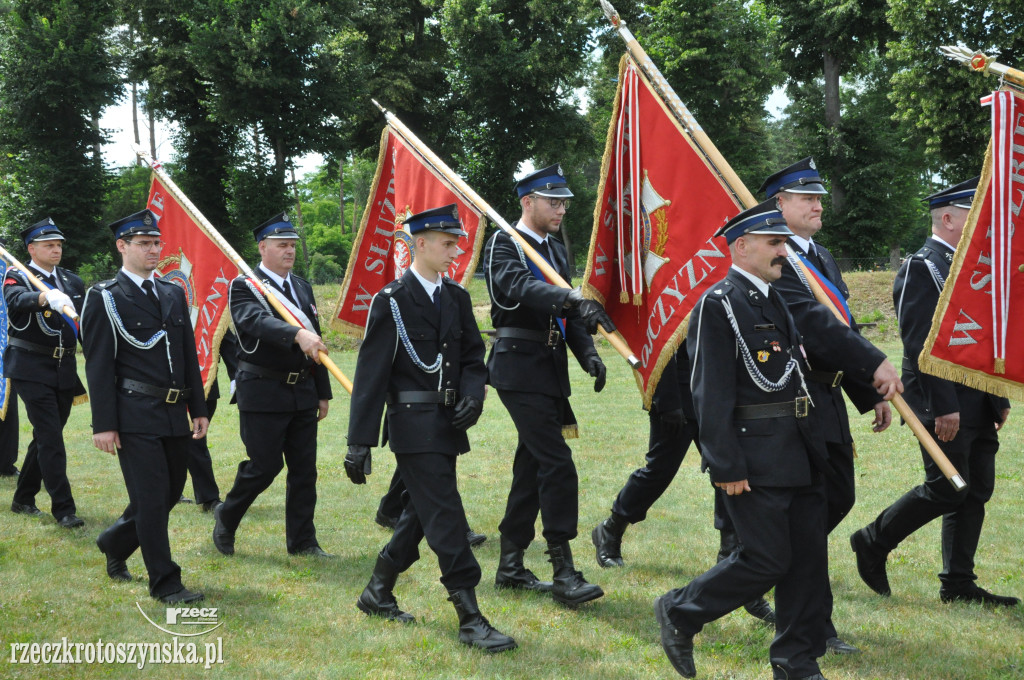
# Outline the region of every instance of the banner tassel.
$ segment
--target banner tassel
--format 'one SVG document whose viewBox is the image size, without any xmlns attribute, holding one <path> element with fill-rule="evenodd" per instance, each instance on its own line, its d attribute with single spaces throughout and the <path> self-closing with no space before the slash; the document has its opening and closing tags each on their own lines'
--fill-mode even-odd
<svg viewBox="0 0 1024 680">
<path fill-rule="evenodd" d="M 619 300 L 620 304 L 627 304 L 629 300 L 629 295 L 627 291 L 623 290 L 624 291 L 620 291 Z"/>
<path fill-rule="evenodd" d="M 996 358 L 994 361 L 994 367 L 993 371 L 997 374 L 1005 374 L 1006 370 L 1006 362 L 1005 358 Z"/>
<path fill-rule="evenodd" d="M 643 305 L 643 293 L 634 293 L 632 302 L 634 306 L 638 306 L 638 307 Z"/>
</svg>

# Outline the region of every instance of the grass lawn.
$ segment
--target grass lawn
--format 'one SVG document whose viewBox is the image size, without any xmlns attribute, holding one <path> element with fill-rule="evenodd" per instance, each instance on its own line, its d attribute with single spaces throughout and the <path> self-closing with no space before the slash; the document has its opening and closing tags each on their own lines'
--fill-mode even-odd
<svg viewBox="0 0 1024 680">
<path fill-rule="evenodd" d="M 712 527 L 711 490 L 691 449 L 676 480 L 642 524 L 628 528 L 624 543 L 625 569 L 601 570 L 596 565 L 589 535 L 632 470 L 642 462 L 647 439 L 647 419 L 626 364 L 602 343 L 601 350 L 609 369 L 608 388 L 595 395 L 589 377 L 572 364 L 573 405 L 581 426 L 581 438 L 572 442 L 580 478 L 580 535 L 573 543 L 577 565 L 607 596 L 572 612 L 537 594 L 507 594 L 492 588 L 498 553 L 496 529 L 504 508 L 516 438 L 510 418 L 493 394 L 470 435 L 473 451 L 459 460 L 460 487 L 472 527 L 490 537 L 476 552 L 484 573 L 478 592 L 482 613 L 521 644 L 519 650 L 491 657 L 458 644 L 455 611 L 446 600 L 433 553 L 423 543 L 421 560 L 400 577 L 396 591 L 400 605 L 419 619 L 408 627 L 367 618 L 354 605 L 389 534 L 372 521 L 395 464 L 389 451 L 374 449 L 374 471 L 366 486 L 351 485 L 343 471 L 348 398 L 339 386 L 319 438 L 318 539 L 335 560 L 290 557 L 284 547 L 284 475 L 257 500 L 238 530 L 234 557 L 220 556 L 211 542 L 212 518 L 192 505 L 177 505 L 170 518 L 171 544 L 187 587 L 202 590 L 222 627 L 195 638 L 202 644 L 220 642 L 224 661 L 207 670 L 175 664 L 63 664 L 46 666 L 12 663 L 12 643 L 109 642 L 174 643 L 141 614 L 181 636 L 201 628 L 165 624 L 166 608 L 148 597 L 144 566 L 138 552 L 127 563 L 136 580 L 126 584 L 108 580 L 94 538 L 121 513 L 127 499 L 117 461 L 91 447 L 88 407 L 76 407 L 65 433 L 69 451 L 69 474 L 85 529 L 69 531 L 58 528 L 50 517 L 30 519 L 7 511 L 14 482 L 0 480 L 0 678 L 189 678 L 201 676 L 232 678 L 676 678 L 661 648 L 651 605 L 654 597 L 686 582 L 712 565 L 719 542 Z M 841 636 L 865 650 L 859 656 L 823 658 L 823 672 L 829 679 L 967 679 L 1024 678 L 1024 611 L 939 603 L 940 528 L 936 521 L 907 540 L 889 558 L 893 598 L 877 597 L 858 578 L 847 536 L 921 479 L 921 462 L 914 438 L 904 426 L 872 435 L 869 416 L 852 415 L 858 451 L 858 504 L 830 540 L 836 623 Z M 998 593 L 1024 596 L 1022 445 L 1024 414 L 1016 412 L 1002 433 L 997 485 L 978 552 L 979 584 Z M 711 624 L 695 639 L 699 678 L 768 678 L 769 631 L 740 611 Z M 210 430 L 214 469 L 224 495 L 244 454 L 238 435 L 237 410 L 222 402 Z M 354 344 L 329 333 L 335 361 L 351 377 L 355 359 Z M 855 285 L 853 310 L 858 318 L 884 307 L 881 293 L 859 296 Z M 543 578 L 551 578 L 540 540 L 527 551 L 527 565 Z M 880 345 L 898 365 L 899 345 L 882 328 Z M 329 314 L 337 287 L 322 287 L 320 308 Z M 27 419 L 22 416 L 22 455 L 31 435 Z M 470 289 L 478 304 L 487 299 L 480 281 Z M 37 503 L 46 513 L 50 502 L 43 492 Z"/>
</svg>

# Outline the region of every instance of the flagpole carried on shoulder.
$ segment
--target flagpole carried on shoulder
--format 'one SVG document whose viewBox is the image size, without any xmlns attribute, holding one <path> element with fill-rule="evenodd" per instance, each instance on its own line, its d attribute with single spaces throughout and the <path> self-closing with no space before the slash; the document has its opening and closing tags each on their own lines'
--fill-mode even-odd
<svg viewBox="0 0 1024 680">
<path fill-rule="evenodd" d="M 443 176 L 463 196 L 465 200 L 487 216 L 491 221 L 519 244 L 525 254 L 542 272 L 547 279 L 554 285 L 565 288 L 572 288 L 560 275 L 532 246 L 529 242 L 455 173 L 421 141 L 393 114 L 375 100 L 370 100 L 380 109 L 389 125 L 421 156 L 426 163 Z M 639 367 L 640 363 L 624 339 L 616 333 L 608 331 L 599 324 L 598 331 L 633 368 Z"/>
<path fill-rule="evenodd" d="M 291 313 L 263 284 L 254 271 L 203 215 L 158 165 L 156 165 L 146 152 L 133 145 L 134 150 L 138 157 L 147 164 L 165 186 L 189 212 L 195 220 L 197 225 L 259 290 L 282 319 L 293 326 L 302 327 L 301 323 Z M 319 356 L 320 361 L 348 393 L 352 393 L 352 383 L 329 356 L 324 351 L 320 351 Z"/>
<path fill-rule="evenodd" d="M 31 270 L 24 265 L 8 251 L 2 246 L 0 246 L 0 256 L 9 263 L 10 266 L 22 272 L 26 277 L 32 286 L 44 293 L 51 289 L 30 271 Z M 61 312 L 77 322 L 80 318 L 77 312 L 71 305 L 65 305 Z"/>
</svg>

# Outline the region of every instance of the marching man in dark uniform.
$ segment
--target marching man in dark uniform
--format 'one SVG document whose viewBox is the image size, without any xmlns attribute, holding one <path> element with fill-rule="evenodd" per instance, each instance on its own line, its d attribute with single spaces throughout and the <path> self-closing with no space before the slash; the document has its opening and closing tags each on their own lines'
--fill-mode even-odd
<svg viewBox="0 0 1024 680">
<path fill-rule="evenodd" d="M 67 457 L 63 433 L 75 396 L 85 394 L 77 373 L 76 355 L 78 340 L 75 322 L 62 314 L 65 306 L 81 311 L 85 286 L 78 276 L 58 265 L 62 257 L 64 236 L 51 219 L 47 218 L 20 232 L 30 256 L 29 270 L 50 288 L 45 293 L 36 289 L 21 271 L 10 269 L 5 278 L 3 290 L 9 312 L 9 343 L 5 358 L 4 373 L 24 402 L 27 416 L 33 427 L 33 438 L 28 447 L 11 507 L 13 513 L 41 515 L 34 501 L 43 483 L 51 499 L 51 513 L 62 528 L 83 527 L 84 521 L 75 514 L 77 510 L 67 473 Z M 18 404 L 12 400 L 15 411 Z"/>
<path fill-rule="evenodd" d="M 284 321 L 247 277 L 237 277 L 230 286 L 230 309 L 238 341 L 238 361 L 235 377 L 240 432 L 249 459 L 239 463 L 234 485 L 222 504 L 214 508 L 215 524 L 212 540 L 222 554 L 233 555 L 236 528 L 257 496 L 268 488 L 286 463 L 288 468 L 286 499 L 286 546 L 289 554 L 330 557 L 318 544 L 314 522 L 316 499 L 318 422 L 326 417 L 332 393 L 326 368 L 320 364 L 319 353 L 328 351 L 320 336 L 319 320 L 311 284 L 292 274 L 298 235 L 285 213 L 279 213 L 253 230 L 262 260 L 256 271 L 267 291 L 275 295 L 303 325 L 300 329 Z"/>
<path fill-rule="evenodd" d="M 824 444 L 807 417 L 811 407 L 804 377 L 807 370 L 796 328 L 784 302 L 770 283 L 778 279 L 786 257 L 785 240 L 791 233 L 771 200 L 738 214 L 718 231 L 730 245 L 733 266 L 725 279 L 711 286 L 692 311 L 687 340 L 691 366 L 691 386 L 700 432 L 701 452 L 714 484 L 725 491 L 724 503 L 743 547 L 685 586 L 657 598 L 653 603 L 663 646 L 674 668 L 685 677 L 696 677 L 692 638 L 708 623 L 775 587 L 777 624 L 770 657 L 776 678 L 821 679 L 816 659 L 826 652 L 820 633 L 826 615 L 827 565 L 824 491 L 820 469 L 825 463 Z"/>
<path fill-rule="evenodd" d="M 115 279 L 101 282 L 89 289 L 81 317 L 81 325 L 92 411 L 93 443 L 99 449 L 118 456 L 130 501 L 120 518 L 98 536 L 97 545 L 107 558 L 107 574 L 114 580 L 131 580 L 124 561 L 139 547 L 148 572 L 150 595 L 168 604 L 202 601 L 203 595 L 183 587 L 179 567 L 171 557 L 167 527 L 169 512 L 180 496 L 185 482 L 189 439 L 206 437 L 208 421 L 192 326 L 185 294 L 177 285 L 154 278 L 162 245 L 156 216 L 147 209 L 110 224 L 124 265 Z"/>
<path fill-rule="evenodd" d="M 926 198 L 931 213 L 932 233 L 920 250 L 906 260 L 895 278 L 893 295 L 903 346 L 903 377 L 906 387 L 905 398 L 927 429 L 934 430 L 940 447 L 968 485 L 957 492 L 922 448 L 926 481 L 910 490 L 868 525 L 850 536 L 860 575 L 870 588 L 886 597 L 891 594 L 885 566 L 887 554 L 912 533 L 941 515 L 942 567 L 939 596 L 943 602 L 961 601 L 1010 606 L 1019 604 L 1019 598 L 993 594 L 975 584 L 974 559 L 985 517 L 985 506 L 993 492 L 995 480 L 995 456 L 999 447 L 997 432 L 1008 418 L 1010 405 L 1006 399 L 920 372 L 918 362 L 958 243 L 963 232 L 979 179 L 975 177 Z"/>
<path fill-rule="evenodd" d="M 592 536 L 598 565 L 604 568 L 620 567 L 624 565 L 621 550 L 622 538 L 627 527 L 645 520 L 648 511 L 667 489 L 676 475 L 691 443 L 698 443 L 699 431 L 689 384 L 689 359 L 684 343 L 665 366 L 653 395 L 649 418 L 649 444 L 644 467 L 637 469 L 631 474 L 613 502 L 610 515 L 593 529 Z M 727 558 L 737 547 L 737 539 L 731 523 L 718 512 L 720 503 L 716 497 L 715 525 L 720 532 L 719 560 Z M 754 617 L 769 624 L 775 624 L 775 615 L 767 601 L 760 596 L 743 605 L 745 610 Z"/>
<path fill-rule="evenodd" d="M 495 581 L 497 587 L 551 592 L 554 601 L 574 606 L 603 596 L 601 586 L 589 583 L 574 565 L 569 542 L 578 535 L 578 477 L 566 436 L 576 437 L 576 422 L 569 403 L 570 389 L 566 345 L 572 350 L 581 367 L 595 379 L 594 391 L 602 391 L 607 373 L 590 337 L 601 323 L 610 332 L 615 329 L 600 303 L 584 298 L 578 289 L 566 289 L 548 282 L 514 239 L 499 229 L 484 247 L 484 271 L 491 300 L 491 319 L 497 335 L 488 361 L 489 379 L 516 426 L 519 439 L 512 468 L 513 477 L 504 517 L 500 524 L 500 556 Z M 523 212 L 514 226 L 567 282 L 571 279 L 566 247 L 551 234 L 557 233 L 572 196 L 559 164 L 533 172 L 515 185 Z M 523 564 L 524 553 L 533 539 L 538 510 L 554 573 L 554 582 L 540 582 Z"/>
<path fill-rule="evenodd" d="M 409 497 L 390 541 L 379 553 L 372 577 L 356 603 L 361 612 L 407 623 L 414 617 L 400 610 L 392 592 L 398 576 L 419 558 L 418 547 L 423 537 L 438 557 L 441 579 L 458 614 L 460 642 L 492 653 L 515 649 L 516 641 L 493 628 L 479 610 L 475 592 L 481 573 L 467 538 L 468 526 L 456 479 L 456 456 L 470 450 L 466 431 L 482 413 L 486 375 L 483 344 L 468 294 L 460 285 L 443 276 L 459 253 L 458 241 L 467 234 L 461 228 L 455 204 L 419 213 L 404 220 L 414 241 L 415 255 L 409 271 L 375 295 L 357 360 L 350 413 L 345 471 L 354 483 L 363 484 L 371 470 L 371 447 L 378 445 L 382 412 L 387 404 L 383 442 L 389 442 Z"/>
<path fill-rule="evenodd" d="M 877 433 L 887 429 L 892 420 L 891 408 L 886 400 L 902 389 L 895 367 L 878 348 L 861 336 L 851 314 L 848 325 L 840 322 L 829 308 L 815 297 L 797 263 L 791 260 L 774 286 L 784 299 L 800 333 L 804 337 L 810 366 L 807 378 L 811 396 L 817 406 L 812 415 L 824 435 L 831 469 L 825 480 L 828 514 L 826 527 L 829 534 L 845 518 L 855 503 L 854 447 L 843 390 L 860 413 L 873 413 L 873 431 Z M 849 292 L 835 260 L 827 249 L 812 239 L 822 227 L 821 195 L 828 194 L 812 158 L 808 157 L 768 177 L 760 188 L 769 200 L 774 198 L 793 235 L 788 241 L 797 257 L 809 266 L 821 285 L 832 293 L 832 298 L 844 309 Z M 838 654 L 859 653 L 858 648 L 839 637 L 830 615 L 823 632 L 828 650 Z"/>
</svg>

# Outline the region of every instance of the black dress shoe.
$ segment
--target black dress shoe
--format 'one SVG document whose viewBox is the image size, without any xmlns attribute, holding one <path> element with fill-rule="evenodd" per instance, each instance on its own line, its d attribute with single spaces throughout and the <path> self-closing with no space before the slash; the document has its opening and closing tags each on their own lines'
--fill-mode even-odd
<svg viewBox="0 0 1024 680">
<path fill-rule="evenodd" d="M 392 530 L 396 527 L 399 517 L 390 517 L 382 513 L 378 510 L 375 517 L 375 522 L 383 528 Z"/>
<path fill-rule="evenodd" d="M 1 472 L 0 473 L 0 478 L 16 478 L 20 476 L 20 471 L 15 467 L 13 466 Z"/>
<path fill-rule="evenodd" d="M 194 502 L 193 500 L 183 495 L 181 495 L 176 503 L 181 504 L 193 504 Z"/>
<path fill-rule="evenodd" d="M 851 548 L 855 554 L 858 572 L 862 579 L 874 592 L 887 597 L 891 595 L 891 591 L 886 572 L 886 561 L 887 553 L 880 556 L 872 550 L 863 528 L 851 535 L 850 540 Z"/>
<path fill-rule="evenodd" d="M 667 603 L 664 596 L 659 596 L 654 601 L 654 610 L 657 621 L 660 627 L 661 644 L 673 668 L 682 676 L 688 678 L 696 678 L 696 670 L 693 655 L 693 636 L 680 633 L 671 622 L 666 609 Z"/>
<path fill-rule="evenodd" d="M 56 522 L 60 526 L 69 529 L 81 527 L 85 525 L 85 521 L 72 513 L 61 518 Z"/>
<path fill-rule="evenodd" d="M 819 673 L 809 676 L 793 679 L 796 680 L 828 680 L 820 672 Z"/>
<path fill-rule="evenodd" d="M 1017 597 L 996 595 L 972 583 L 966 585 L 953 588 L 944 587 L 940 589 L 940 600 L 945 603 L 959 602 L 976 603 L 1001 606 L 1017 606 L 1020 601 Z"/>
<path fill-rule="evenodd" d="M 487 536 L 484 534 L 474 532 L 471 528 L 467 533 L 467 538 L 468 542 L 471 547 L 476 547 L 482 544 L 487 540 Z"/>
<path fill-rule="evenodd" d="M 124 560 L 113 557 L 105 552 L 98 538 L 96 544 L 98 548 L 106 557 L 106 570 L 108 575 L 112 580 L 129 582 L 133 579 L 128 569 Z"/>
<path fill-rule="evenodd" d="M 23 504 L 16 502 L 12 502 L 11 507 L 13 513 L 31 516 L 40 516 L 43 514 L 36 506 L 29 504 Z"/>
<path fill-rule="evenodd" d="M 859 654 L 861 650 L 853 645 L 844 641 L 838 637 L 830 637 L 826 639 L 826 651 L 835 654 L 849 655 L 854 654 Z"/>
<path fill-rule="evenodd" d="M 213 511 L 215 521 L 215 525 L 212 534 L 213 542 L 218 551 L 225 555 L 230 555 L 234 554 L 234 531 L 228 530 L 223 523 L 220 516 L 223 504 L 215 507 Z"/>
<path fill-rule="evenodd" d="M 321 558 L 334 558 L 337 556 L 326 552 L 318 545 L 313 545 L 296 551 L 288 553 L 294 556 L 311 556 Z"/>
<path fill-rule="evenodd" d="M 218 506 L 223 502 L 219 499 L 215 499 L 215 500 L 203 502 L 200 506 L 201 511 L 205 513 L 211 512 Z"/>
<path fill-rule="evenodd" d="M 777 621 L 776 615 L 770 604 L 762 597 L 747 603 L 743 606 L 746 612 L 755 618 L 768 625 L 774 626 Z"/>
<path fill-rule="evenodd" d="M 191 603 L 205 600 L 203 593 L 190 591 L 184 587 L 175 592 L 158 596 L 155 598 L 166 604 Z"/>
</svg>

